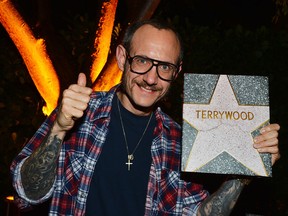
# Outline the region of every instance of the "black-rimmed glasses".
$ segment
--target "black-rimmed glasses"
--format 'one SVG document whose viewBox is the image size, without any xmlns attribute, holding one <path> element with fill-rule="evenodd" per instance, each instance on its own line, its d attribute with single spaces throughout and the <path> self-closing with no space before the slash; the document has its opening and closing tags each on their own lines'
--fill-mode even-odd
<svg viewBox="0 0 288 216">
<path fill-rule="evenodd" d="M 179 70 L 179 66 L 176 65 L 168 62 L 165 62 L 157 60 L 142 56 L 138 55 L 131 57 L 126 51 L 127 55 L 128 61 L 130 65 L 130 70 L 135 73 L 140 74 L 144 74 L 151 70 L 153 66 L 156 66 L 156 71 L 159 78 L 165 81 L 173 81 L 175 77 Z"/>
</svg>

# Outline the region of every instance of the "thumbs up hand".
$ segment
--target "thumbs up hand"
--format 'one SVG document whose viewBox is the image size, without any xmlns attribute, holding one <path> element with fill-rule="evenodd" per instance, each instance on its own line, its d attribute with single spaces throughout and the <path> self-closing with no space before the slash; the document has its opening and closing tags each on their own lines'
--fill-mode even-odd
<svg viewBox="0 0 288 216">
<path fill-rule="evenodd" d="M 92 93 L 92 89 L 88 87 L 86 87 L 86 78 L 85 74 L 81 73 L 80 73 L 78 77 L 78 79 L 77 84 L 73 84 L 68 87 L 68 89 L 64 90 L 61 105 L 56 121 L 52 130 L 53 133 L 57 133 L 59 136 L 62 132 L 63 135 L 74 126 L 76 120 L 82 117 L 86 108 L 87 108 L 90 98 L 90 94 Z"/>
</svg>

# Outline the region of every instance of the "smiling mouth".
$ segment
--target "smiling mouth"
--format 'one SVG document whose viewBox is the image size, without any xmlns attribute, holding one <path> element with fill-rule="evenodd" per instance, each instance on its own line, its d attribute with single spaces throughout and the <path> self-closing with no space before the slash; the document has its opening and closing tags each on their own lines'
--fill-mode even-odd
<svg viewBox="0 0 288 216">
<path fill-rule="evenodd" d="M 148 89 L 142 86 L 140 86 L 141 89 L 146 92 L 150 93 L 154 91 L 154 90 L 150 88 Z"/>
<path fill-rule="evenodd" d="M 155 92 L 159 90 L 156 86 L 150 86 L 144 83 L 138 83 L 136 84 L 140 87 L 139 88 L 146 92 L 150 93 Z"/>
</svg>

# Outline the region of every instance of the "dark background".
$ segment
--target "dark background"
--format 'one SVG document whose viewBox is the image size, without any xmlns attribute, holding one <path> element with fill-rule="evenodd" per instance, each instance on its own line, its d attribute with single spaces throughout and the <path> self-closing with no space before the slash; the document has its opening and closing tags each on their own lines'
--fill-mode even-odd
<svg viewBox="0 0 288 216">
<path fill-rule="evenodd" d="M 250 213 L 261 215 L 288 215 L 287 137 L 288 131 L 287 119 L 288 61 L 288 33 L 287 16 L 282 13 L 277 17 L 277 13 L 282 10 L 276 7 L 275 1 L 259 0 L 162 0 L 158 6 L 153 16 L 167 19 L 175 24 L 182 35 L 185 47 L 184 72 L 189 73 L 211 73 L 265 75 L 270 77 L 271 122 L 278 122 L 281 126 L 279 141 L 282 158 L 273 166 L 273 178 L 258 178 L 244 191 L 232 215 L 243 215 Z M 82 71 L 88 74 L 93 50 L 93 41 L 99 17 L 100 1 L 84 0 L 86 1 L 66 0 L 59 1 L 53 0 L 47 1 L 49 6 L 45 7 L 36 0 L 19 1 L 14 1 L 17 8 L 36 36 L 45 38 L 47 45 L 47 49 L 60 78 L 62 90 L 76 80 L 77 73 Z M 19 53 L 1 25 L 0 31 L 0 175 L 1 215 L 6 213 L 7 204 L 5 197 L 14 193 L 11 184 L 9 173 L 9 168 L 11 161 L 33 134 L 45 117 L 41 110 L 44 103 L 33 83 Z M 181 75 L 174 85 L 172 93 L 165 102 L 165 110 L 181 124 L 181 99 L 183 81 Z M 120 25 L 124 29 L 130 13 L 138 13 L 129 9 L 132 1 L 120 0 L 115 23 Z M 218 187 L 222 180 L 221 176 L 209 176 L 209 181 L 202 182 L 212 192 Z M 48 204 L 38 207 L 34 207 L 34 211 L 20 213 L 24 215 L 43 215 Z M 114 34 L 112 44 L 118 42 Z M 275 23 L 275 16 L 279 21 Z M 186 178 L 192 178 L 189 174 Z"/>
</svg>

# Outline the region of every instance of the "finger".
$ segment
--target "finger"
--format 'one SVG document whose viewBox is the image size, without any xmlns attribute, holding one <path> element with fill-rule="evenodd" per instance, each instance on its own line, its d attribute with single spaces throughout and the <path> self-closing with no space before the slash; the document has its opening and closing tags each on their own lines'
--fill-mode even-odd
<svg viewBox="0 0 288 216">
<path fill-rule="evenodd" d="M 255 143 L 254 146 L 254 148 L 259 148 L 273 146 L 278 146 L 278 138 L 276 137 L 274 138 L 273 138 L 263 141 L 259 143 Z"/>
<path fill-rule="evenodd" d="M 78 77 L 77 84 L 83 87 L 87 86 L 86 85 L 86 81 L 87 83 L 86 79 L 86 75 L 83 73 L 79 73 Z"/>
<path fill-rule="evenodd" d="M 69 88 L 64 90 L 63 95 L 64 96 L 70 97 L 69 96 L 69 94 L 72 98 L 72 94 L 75 93 L 85 94 L 90 96 L 90 95 L 92 92 L 93 91 L 92 88 L 87 87 L 83 87 L 77 84 L 73 84 L 69 86 Z"/>
<path fill-rule="evenodd" d="M 68 114 L 63 112 L 64 117 L 68 120 L 72 119 L 72 120 L 76 121 L 75 120 L 82 117 L 84 113 L 84 111 L 73 107 L 71 109 L 70 107 L 70 112 L 74 114 L 72 115 L 73 114 Z"/>
<path fill-rule="evenodd" d="M 90 100 L 88 98 L 87 101 L 81 100 L 83 101 L 77 100 L 76 100 L 68 98 L 63 98 L 62 102 L 62 112 L 67 115 L 65 116 L 74 117 L 72 116 L 78 117 L 78 115 L 74 112 L 78 110 L 82 112 L 83 111 L 87 108 L 88 104 L 88 103 L 86 102 Z"/>
<path fill-rule="evenodd" d="M 74 122 L 77 119 L 82 117 L 84 113 L 85 107 L 88 105 L 82 104 L 74 106 L 70 106 L 70 105 L 68 106 L 64 104 L 63 104 L 61 108 L 61 112 L 60 112 L 64 117 L 67 121 L 73 120 Z M 79 108 L 80 107 L 82 108 Z"/>
<path fill-rule="evenodd" d="M 279 153 L 279 150 L 277 146 L 273 146 L 269 147 L 270 146 L 266 147 L 259 148 L 256 150 L 260 153 L 269 153 L 274 154 Z"/>
<path fill-rule="evenodd" d="M 255 144 L 262 142 L 266 140 L 273 139 L 278 137 L 278 132 L 276 131 L 272 131 L 265 133 L 254 138 L 254 143 L 257 143 Z"/>
<path fill-rule="evenodd" d="M 263 134 L 267 133 L 271 131 L 279 131 L 280 129 L 280 125 L 278 124 L 273 123 L 275 124 L 271 124 L 264 127 L 260 130 L 261 134 Z"/>
<path fill-rule="evenodd" d="M 81 89 L 77 88 L 77 86 L 71 86 L 71 88 L 69 89 L 64 90 L 63 95 L 62 103 L 72 104 L 70 105 L 73 106 L 73 103 L 80 101 L 78 102 L 88 103 L 90 99 L 90 95 L 92 91 L 92 89 L 85 87 L 81 87 Z M 67 103 L 71 100 L 73 100 L 69 103 Z"/>
</svg>

